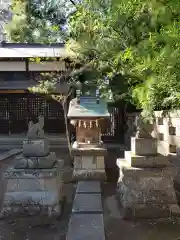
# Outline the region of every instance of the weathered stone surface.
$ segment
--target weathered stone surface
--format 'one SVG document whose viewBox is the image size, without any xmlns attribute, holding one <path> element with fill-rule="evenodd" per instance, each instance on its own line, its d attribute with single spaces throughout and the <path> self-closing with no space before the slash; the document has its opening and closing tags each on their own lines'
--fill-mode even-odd
<svg viewBox="0 0 180 240">
<path fill-rule="evenodd" d="M 162 141 L 157 141 L 157 149 L 158 153 L 164 155 L 165 156 L 169 155 L 170 151 L 170 144 L 168 142 Z"/>
<path fill-rule="evenodd" d="M 72 155 L 75 156 L 81 155 L 82 157 L 82 155 L 85 156 L 93 155 L 94 156 L 106 156 L 107 154 L 107 149 L 105 148 L 88 148 L 90 149 L 86 148 L 72 148 Z"/>
<path fill-rule="evenodd" d="M 98 181 L 78 181 L 77 187 L 76 189 L 76 193 L 101 193 L 101 191 L 100 182 Z"/>
<path fill-rule="evenodd" d="M 39 192 L 10 192 L 5 195 L 4 204 L 3 208 L 0 214 L 1 218 L 13 216 L 20 216 L 40 215 L 45 215 L 50 217 L 55 215 L 59 216 L 61 212 L 61 205 L 58 196 L 55 192 L 41 191 Z"/>
<path fill-rule="evenodd" d="M 40 157 L 47 156 L 49 153 L 49 141 L 46 139 L 32 139 L 30 140 L 24 140 L 23 143 L 23 152 L 24 156 L 31 157 Z"/>
<path fill-rule="evenodd" d="M 14 149 L 7 151 L 6 151 L 1 154 L 0 155 L 0 162 L 1 162 L 11 157 L 16 156 L 16 155 L 21 153 L 22 151 L 22 149 L 15 149 L 14 147 Z"/>
<path fill-rule="evenodd" d="M 160 204 L 152 204 L 148 205 L 142 204 L 138 204 L 134 205 L 130 208 L 126 206 L 123 206 L 123 204 L 121 204 L 121 214 L 124 219 L 133 219 L 138 218 L 149 219 L 168 218 L 172 217 L 173 216 L 180 216 L 180 209 L 178 205 L 176 204 L 166 204 L 168 205 Z"/>
<path fill-rule="evenodd" d="M 91 193 L 93 194 L 76 194 L 74 201 L 72 212 L 75 213 L 102 213 L 102 209 L 101 194 L 97 194 Z"/>
<path fill-rule="evenodd" d="M 12 212 L 12 215 L 25 212 L 31 214 L 30 212 L 38 212 L 37 208 L 44 209 L 42 214 L 55 214 L 59 211 L 60 207 L 58 207 L 59 203 L 62 199 L 64 195 L 63 188 L 64 185 L 62 181 L 62 174 L 63 174 L 62 170 L 64 161 L 62 160 L 58 160 L 56 165 L 50 169 L 16 169 L 12 167 L 12 166 L 4 171 L 4 177 L 7 182 L 7 186 L 5 194 L 4 205 L 2 212 L 2 217 L 7 215 L 8 217 Z"/>
<path fill-rule="evenodd" d="M 156 155 L 157 153 L 157 146 L 156 141 L 158 140 L 151 138 L 140 138 L 132 137 L 131 140 L 131 150 L 133 154 L 138 155 L 146 156 L 147 155 Z"/>
<path fill-rule="evenodd" d="M 160 154 L 156 156 L 142 156 L 133 154 L 131 151 L 125 151 L 125 158 L 129 164 L 133 167 L 141 167 L 139 168 L 154 167 L 152 168 L 157 167 L 155 168 L 169 166 L 171 165 L 170 158 L 167 156 L 160 155 Z"/>
<path fill-rule="evenodd" d="M 171 186 L 169 182 L 166 183 L 169 184 L 166 189 L 160 189 L 159 186 L 155 187 L 155 180 L 154 182 L 154 186 L 148 186 L 148 183 L 144 183 L 144 187 L 143 184 L 142 186 L 143 182 L 142 180 L 140 184 L 139 182 L 139 188 L 137 182 L 136 187 L 134 183 L 131 185 L 130 183 L 128 184 L 123 183 L 125 182 L 119 181 L 117 186 L 117 190 L 121 200 L 121 203 L 125 206 L 133 207 L 132 206 L 132 205 L 137 204 L 166 204 L 177 203 L 176 195 L 172 185 Z"/>
<path fill-rule="evenodd" d="M 104 156 L 98 156 L 96 157 L 97 165 L 97 169 L 105 169 L 105 163 Z"/>
<path fill-rule="evenodd" d="M 66 239 L 67 240 L 105 240 L 104 225 L 103 219 L 103 215 L 101 214 L 73 214 L 71 217 L 68 228 L 68 231 Z"/>
<path fill-rule="evenodd" d="M 74 169 L 73 174 L 73 179 L 76 180 L 96 180 L 105 181 L 106 179 L 106 174 L 105 170 L 99 169 Z"/>
<path fill-rule="evenodd" d="M 127 177 L 139 178 L 144 177 L 167 177 L 172 180 L 173 174 L 172 175 L 173 168 L 168 167 L 160 168 L 139 168 L 130 166 L 130 164 L 124 159 L 117 159 L 117 166 L 119 167 L 120 171 L 120 176 L 123 175 L 124 175 Z"/>
<path fill-rule="evenodd" d="M 31 168 L 35 169 L 38 168 L 44 169 L 45 168 L 52 168 L 56 161 L 56 156 L 55 152 L 50 152 L 47 156 L 41 157 L 23 157 L 25 156 L 18 157 L 18 162 L 15 167 L 16 168 L 20 169 Z"/>
<path fill-rule="evenodd" d="M 119 199 L 122 209 L 124 213 L 124 218 L 139 217 L 146 218 L 150 218 L 169 217 L 173 214 L 179 214 L 180 212 L 176 206 L 177 204 L 177 199 L 173 184 L 173 177 L 171 168 L 138 168 L 132 167 L 126 162 L 128 161 L 118 159 L 117 164 L 120 169 L 119 177 L 117 185 L 117 195 Z"/>
</svg>

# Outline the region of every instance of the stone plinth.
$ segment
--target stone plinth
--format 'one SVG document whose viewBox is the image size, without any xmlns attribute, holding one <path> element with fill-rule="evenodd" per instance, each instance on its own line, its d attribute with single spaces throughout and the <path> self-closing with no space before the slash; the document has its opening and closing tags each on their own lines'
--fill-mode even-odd
<svg viewBox="0 0 180 240">
<path fill-rule="evenodd" d="M 131 142 L 131 151 L 125 151 L 125 159 L 117 159 L 117 165 L 119 168 L 119 177 L 117 185 L 117 195 L 119 199 L 122 211 L 124 218 L 158 218 L 171 217 L 172 215 L 176 215 L 180 216 L 180 209 L 178 206 L 176 193 L 174 189 L 174 169 L 172 165 L 173 156 L 168 155 L 168 156 L 157 154 L 157 147 L 156 140 L 149 138 L 140 138 L 132 137 Z"/>
<path fill-rule="evenodd" d="M 148 155 L 156 155 L 157 153 L 157 143 L 156 139 L 150 138 L 140 138 L 132 137 L 131 140 L 131 150 L 133 154 L 145 156 Z"/>
<path fill-rule="evenodd" d="M 145 156 L 133 154 L 132 151 L 125 151 L 125 158 L 130 165 L 130 166 L 134 167 L 153 168 L 163 167 L 170 166 L 171 164 L 170 159 L 172 158 L 163 155 L 157 154 L 159 155 L 147 155 Z"/>
<path fill-rule="evenodd" d="M 1 217 L 12 216 L 12 215 L 19 216 L 19 214 L 23 214 L 25 216 L 39 214 L 43 214 L 47 216 L 58 216 L 61 212 L 61 201 L 63 197 L 63 191 L 62 170 L 64 162 L 63 160 L 58 160 L 56 164 L 53 168 L 47 169 L 16 169 L 12 166 L 4 171 L 4 177 L 7 181 L 6 192 L 5 194 L 3 208 L 1 212 Z"/>
<path fill-rule="evenodd" d="M 72 150 L 72 154 L 74 157 L 74 165 L 73 178 L 77 180 L 100 180 L 98 179 L 104 180 L 106 179 L 105 166 L 104 159 L 107 154 L 107 150 L 103 148 L 88 148 L 90 149 L 84 148 L 73 148 Z"/>
<path fill-rule="evenodd" d="M 124 160 L 118 159 L 117 164 L 120 170 L 119 177 L 117 185 L 117 194 L 121 204 L 123 212 L 124 218 L 153 218 L 170 217 L 175 214 L 180 215 L 180 210 L 177 204 L 176 196 L 173 185 L 173 180 L 172 173 L 170 168 L 138 168 L 132 167 Z"/>
<path fill-rule="evenodd" d="M 34 169 L 38 168 L 45 169 L 50 168 L 55 164 L 56 160 L 56 156 L 55 152 L 50 152 L 47 156 L 41 157 L 26 157 L 22 155 L 17 157 L 17 163 L 15 167 L 15 168 L 19 169 L 23 169 L 27 168 L 27 169 L 31 168 Z"/>
<path fill-rule="evenodd" d="M 23 155 L 27 157 L 37 157 L 41 156 L 39 157 L 47 156 L 49 153 L 49 141 L 46 139 L 28 139 L 23 141 Z"/>
</svg>

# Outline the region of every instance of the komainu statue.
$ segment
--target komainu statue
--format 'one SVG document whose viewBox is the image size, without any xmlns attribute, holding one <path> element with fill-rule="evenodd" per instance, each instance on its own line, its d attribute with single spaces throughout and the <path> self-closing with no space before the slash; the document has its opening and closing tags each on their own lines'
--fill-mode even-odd
<svg viewBox="0 0 180 240">
<path fill-rule="evenodd" d="M 38 122 L 37 123 L 33 123 L 33 121 L 30 121 L 28 125 L 28 129 L 27 136 L 29 138 L 44 138 L 44 118 L 43 116 L 39 116 L 38 118 Z"/>
<path fill-rule="evenodd" d="M 138 138 L 151 138 L 152 136 L 151 137 L 152 128 L 151 124 L 147 123 L 144 123 L 143 119 L 142 119 L 141 115 L 139 115 L 137 116 L 136 117 L 135 123 L 136 127 L 136 133 L 135 137 Z"/>
</svg>

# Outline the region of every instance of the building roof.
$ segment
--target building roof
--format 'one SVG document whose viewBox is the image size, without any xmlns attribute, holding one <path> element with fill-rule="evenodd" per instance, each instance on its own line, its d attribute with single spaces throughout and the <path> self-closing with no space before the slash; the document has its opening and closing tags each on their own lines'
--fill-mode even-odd
<svg viewBox="0 0 180 240">
<path fill-rule="evenodd" d="M 37 85 L 37 82 L 33 81 L 0 81 L 0 89 L 3 90 L 28 90 L 28 88 L 30 88 Z"/>
<path fill-rule="evenodd" d="M 74 119 L 73 118 L 79 119 L 86 118 L 106 118 L 110 116 L 110 115 L 107 108 L 107 104 L 105 100 L 100 98 L 99 103 L 97 103 L 97 98 L 95 97 L 91 97 L 87 96 L 85 97 L 80 97 L 80 102 L 78 105 L 77 98 L 71 100 L 69 107 L 68 116 L 68 118 Z"/>
<path fill-rule="evenodd" d="M 35 87 L 39 85 L 38 82 L 37 82 L 33 80 L 29 80 L 25 81 L 0 81 L 0 90 L 29 90 L 29 88 Z M 68 85 L 64 83 L 63 83 L 58 86 L 60 87 L 55 88 L 54 93 L 57 93 L 66 94 L 66 93 L 68 90 Z"/>
<path fill-rule="evenodd" d="M 50 45 L 44 44 L 40 44 L 36 43 L 31 44 L 27 43 L 6 43 L 2 42 L 1 44 L 0 42 L 0 58 L 25 58 L 44 57 L 60 57 L 64 58 L 68 57 L 73 54 L 69 52 L 63 43 L 57 44 L 48 44 Z"/>
</svg>

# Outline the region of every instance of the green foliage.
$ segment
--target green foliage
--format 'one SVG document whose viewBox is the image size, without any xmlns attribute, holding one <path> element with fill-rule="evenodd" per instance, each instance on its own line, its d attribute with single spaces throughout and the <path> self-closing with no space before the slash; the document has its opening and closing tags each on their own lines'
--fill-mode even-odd
<svg viewBox="0 0 180 240">
<path fill-rule="evenodd" d="M 105 92 L 103 94 L 107 96 L 106 92 L 111 89 L 115 99 L 123 99 L 135 103 L 137 107 L 141 108 L 147 117 L 152 111 L 165 108 L 178 108 L 180 104 L 179 98 L 180 94 L 180 73 L 179 75 L 180 54 L 179 50 L 180 46 L 180 0 L 154 0 L 150 1 L 146 0 L 107 0 L 102 2 L 101 0 L 84 0 L 82 4 L 78 6 L 78 10 L 72 17 L 70 23 L 70 29 L 71 37 L 70 44 L 77 54 L 77 57 L 91 63 L 94 68 L 99 71 L 99 77 L 98 82 Z M 104 87 L 104 75 L 109 78 L 109 85 Z"/>
<path fill-rule="evenodd" d="M 13 17 L 11 22 L 7 25 L 6 30 L 8 39 L 12 42 L 27 42 L 31 43 L 34 42 L 43 43 L 47 43 L 62 42 L 67 39 L 67 35 L 64 29 L 68 16 L 68 15 L 73 9 L 71 1 L 57 0 L 38 1 L 36 0 L 12 0 L 12 9 Z"/>
</svg>

